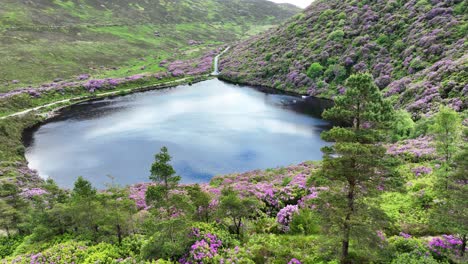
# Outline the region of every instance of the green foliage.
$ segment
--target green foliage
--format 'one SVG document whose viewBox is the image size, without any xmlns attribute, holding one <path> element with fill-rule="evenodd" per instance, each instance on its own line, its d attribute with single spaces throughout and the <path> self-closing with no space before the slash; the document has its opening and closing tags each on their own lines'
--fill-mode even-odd
<svg viewBox="0 0 468 264">
<path fill-rule="evenodd" d="M 419 71 L 423 69 L 427 66 L 425 62 L 420 59 L 422 58 L 417 57 L 412 60 L 410 64 L 410 68 L 416 71 Z"/>
<path fill-rule="evenodd" d="M 437 150 L 444 158 L 449 167 L 452 160 L 453 155 L 457 150 L 457 145 L 460 139 L 461 133 L 461 118 L 457 112 L 448 107 L 441 106 L 439 112 L 435 115 L 434 120 L 434 124 L 430 128 L 431 133 L 435 136 Z"/>
<path fill-rule="evenodd" d="M 324 11 L 320 14 L 319 19 L 319 21 L 324 21 L 328 19 L 328 18 L 334 14 L 334 10 L 329 9 Z"/>
<path fill-rule="evenodd" d="M 324 74 L 325 78 L 326 78 L 329 80 L 334 80 L 335 82 L 340 84 L 345 80 L 347 76 L 347 72 L 344 66 L 343 66 L 336 64 L 331 64 L 327 69 Z"/>
<path fill-rule="evenodd" d="M 220 202 L 219 211 L 220 216 L 226 216 L 231 220 L 230 227 L 231 231 L 238 236 L 241 236 L 242 230 L 244 225 L 244 221 L 255 214 L 257 209 L 258 203 L 251 198 L 240 198 L 237 192 L 232 189 L 223 189 L 222 194 L 220 198 Z"/>
<path fill-rule="evenodd" d="M 190 196 L 191 204 L 195 207 L 193 208 L 197 208 L 195 218 L 200 221 L 204 221 L 208 222 L 210 219 L 213 213 L 211 210 L 210 206 L 211 198 L 207 193 L 201 190 L 200 186 L 198 184 L 194 185 L 187 188 L 188 194 Z"/>
<path fill-rule="evenodd" d="M 389 45 L 390 43 L 390 38 L 386 35 L 382 34 L 377 38 L 376 42 L 381 45 Z"/>
<path fill-rule="evenodd" d="M 270 234 L 264 235 L 257 234 L 249 237 L 249 239 L 245 246 L 249 250 L 247 254 L 250 259 L 255 263 L 276 263 L 274 264 L 288 263 L 291 259 L 295 258 L 301 261 L 301 263 L 324 263 L 320 257 L 313 252 L 317 252 L 314 246 L 316 238 L 312 236 L 284 236 Z M 288 245 L 290 246 L 283 246 Z"/>
<path fill-rule="evenodd" d="M 21 80 L 24 86 L 49 82 L 56 78 L 71 79 L 82 73 L 101 74 L 111 77 L 122 74 L 135 74 L 160 71 L 159 62 L 170 57 L 176 51 L 179 56 L 183 56 L 185 50 L 192 50 L 185 55 L 194 56 L 198 52 L 192 52 L 197 49 L 234 41 L 253 35 L 281 22 L 298 13 L 301 9 L 290 6 L 281 6 L 266 2 L 235 1 L 227 5 L 218 5 L 218 1 L 208 0 L 194 4 L 190 0 L 172 1 L 160 1 L 153 3 L 138 1 L 124 2 L 120 0 L 106 1 L 105 6 L 98 0 L 76 1 L 64 1 L 38 0 L 32 5 L 21 2 L 2 3 L 2 14 L 0 18 L 0 45 L 6 49 L 0 51 L 1 78 L 0 89 L 11 89 L 19 86 L 3 86 L 3 81 Z M 192 39 L 205 42 L 197 47 L 189 46 L 188 41 Z M 16 58 L 36 58 L 29 61 Z M 243 10 L 239 20 L 238 10 Z M 158 32 L 161 37 L 156 37 L 154 32 Z M 146 70 L 141 70 L 142 66 L 146 66 Z M 143 56 L 146 61 L 139 61 Z"/>
<path fill-rule="evenodd" d="M 352 125 L 356 130 L 360 130 L 365 123 L 375 124 L 377 127 L 382 126 L 391 120 L 393 109 L 389 102 L 384 100 L 379 90 L 375 85 L 371 75 L 367 74 L 359 74 L 350 76 L 346 82 L 347 89 L 344 95 L 336 97 L 334 107 L 325 111 L 322 116 L 326 119 L 341 122 L 345 124 Z"/>
<path fill-rule="evenodd" d="M 395 258 L 392 260 L 391 264 L 438 264 L 443 263 L 436 260 L 430 255 L 429 256 L 416 253 L 405 253 L 400 255 L 399 255 Z"/>
<path fill-rule="evenodd" d="M 177 185 L 180 180 L 180 176 L 175 176 L 175 171 L 169 163 L 171 158 L 166 147 L 162 147 L 160 153 L 155 155 L 155 161 L 152 165 L 150 170 L 151 174 L 149 178 L 153 181 L 164 185 L 166 193 L 172 186 Z"/>
<path fill-rule="evenodd" d="M 113 245 L 106 243 L 100 243 L 96 245 L 88 248 L 86 252 L 86 256 L 84 259 L 83 263 L 91 264 L 96 263 L 113 263 L 118 259 L 123 257 L 120 252 L 119 248 Z"/>
<path fill-rule="evenodd" d="M 23 226 L 21 226 L 24 220 L 25 216 L 23 213 L 27 208 L 28 204 L 24 201 L 20 195 L 20 190 L 15 184 L 0 182 L 0 225 L 3 230 L 5 230 L 7 235 L 10 236 L 16 229 L 20 235 L 26 231 Z"/>
<path fill-rule="evenodd" d="M 24 237 L 16 235 L 14 236 L 7 237 L 7 236 L 0 237 L 0 258 L 4 258 L 12 254 L 16 249 L 22 242 L 24 238 Z"/>
<path fill-rule="evenodd" d="M 319 215 L 315 211 L 308 209 L 301 209 L 299 214 L 295 215 L 290 224 L 290 233 L 294 234 L 311 235 L 318 235 L 321 230 L 320 228 L 321 224 L 321 220 Z"/>
<path fill-rule="evenodd" d="M 321 135 L 327 141 L 336 142 L 333 146 L 323 147 L 324 156 L 322 168 L 322 172 L 333 184 L 333 190 L 322 195 L 324 204 L 321 208 L 328 222 L 323 223 L 327 235 L 336 235 L 336 229 L 341 240 L 342 247 L 340 259 L 342 263 L 349 263 L 353 257 L 349 251 L 350 241 L 359 241 L 361 247 L 370 246 L 363 243 L 365 237 L 371 236 L 373 230 L 387 222 L 386 217 L 378 207 L 365 201 L 378 195 L 377 188 L 381 184 L 380 180 L 392 176 L 384 163 L 386 150 L 382 147 L 375 144 L 377 140 L 375 128 L 384 127 L 386 122 L 390 121 L 393 116 L 391 106 L 384 99 L 369 74 L 359 74 L 350 76 L 346 83 L 347 87 L 345 94 L 336 98 L 334 106 L 323 113 L 323 118 L 351 125 L 351 128 L 335 127 Z M 379 171 L 379 181 L 375 177 L 375 171 Z M 374 130 L 368 127 L 364 123 L 370 123 Z"/>
<path fill-rule="evenodd" d="M 467 224 L 468 218 L 468 213 L 466 209 L 468 206 L 468 186 L 466 183 L 468 180 L 467 170 L 468 172 L 468 145 L 465 140 L 461 149 L 454 158 L 454 169 L 450 171 L 447 177 L 443 179 L 444 181 L 445 188 L 439 188 L 438 198 L 431 218 L 433 226 L 437 229 L 450 234 L 456 234 L 463 242 L 465 246 L 468 241 L 468 228 Z M 468 129 L 465 128 L 465 136 L 468 136 Z M 464 254 L 465 250 L 462 244 L 462 251 Z"/>
<path fill-rule="evenodd" d="M 328 37 L 328 40 L 335 41 L 341 41 L 344 37 L 345 34 L 343 30 L 336 30 L 332 32 L 331 32 Z"/>
<path fill-rule="evenodd" d="M 410 138 L 413 134 L 415 130 L 415 122 L 411 119 L 411 114 L 404 110 L 399 110 L 395 111 L 394 119 L 391 125 L 392 129 L 392 140 L 396 141 Z"/>
<path fill-rule="evenodd" d="M 166 259 L 177 260 L 182 257 L 193 241 L 189 239 L 190 230 L 188 222 L 181 218 L 177 218 L 158 222 L 154 227 L 155 232 L 141 248 L 141 257 L 144 259 Z"/>
<path fill-rule="evenodd" d="M 309 68 L 308 68 L 307 72 L 307 76 L 311 78 L 312 79 L 314 79 L 321 76 L 323 72 L 324 68 L 320 63 L 316 62 L 314 64 L 313 62 Z"/>
<path fill-rule="evenodd" d="M 30 114 L 22 117 L 16 117 L 8 119 L 0 119 L 0 160 L 5 162 L 12 161 L 24 161 L 24 147 L 22 143 L 22 134 L 25 129 L 39 122 L 41 119 L 34 115 Z"/>
</svg>

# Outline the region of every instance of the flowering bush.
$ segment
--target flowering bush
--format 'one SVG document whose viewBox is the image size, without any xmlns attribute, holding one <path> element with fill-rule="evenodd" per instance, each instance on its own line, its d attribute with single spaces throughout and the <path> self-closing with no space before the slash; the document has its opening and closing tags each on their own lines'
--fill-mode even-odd
<svg viewBox="0 0 468 264">
<path fill-rule="evenodd" d="M 287 206 L 280 210 L 277 216 L 277 221 L 281 226 L 282 230 L 285 232 L 289 231 L 289 226 L 292 221 L 294 215 L 298 214 L 299 213 L 299 209 L 297 205 L 287 205 Z"/>
<path fill-rule="evenodd" d="M 439 255 L 446 254 L 459 254 L 462 243 L 461 239 L 459 239 L 451 235 L 444 235 L 441 237 L 435 237 L 431 239 L 428 243 L 428 247 L 435 253 Z"/>
<path fill-rule="evenodd" d="M 188 257 L 182 259 L 178 262 L 185 264 L 194 264 L 213 263 L 213 258 L 218 257 L 219 250 L 222 246 L 222 240 L 218 239 L 216 235 L 209 233 L 202 236 L 197 232 L 194 234 L 202 239 L 196 241 L 190 248 L 190 253 L 189 251 Z"/>
<path fill-rule="evenodd" d="M 137 208 L 141 210 L 147 210 L 148 206 L 146 202 L 146 192 L 148 188 L 149 184 L 145 184 L 141 183 L 143 184 L 139 184 L 131 186 L 130 186 L 129 190 L 130 194 L 129 193 L 129 198 L 135 201 Z"/>
<path fill-rule="evenodd" d="M 416 175 L 415 176 L 419 177 L 424 175 L 432 173 L 432 169 L 428 167 L 422 166 L 418 167 L 417 167 L 413 169 L 412 168 L 412 172 Z"/>
<path fill-rule="evenodd" d="M 49 193 L 45 190 L 40 188 L 32 188 L 30 189 L 26 189 L 21 192 L 20 195 L 26 198 L 31 198 L 36 196 L 40 196 Z"/>
<path fill-rule="evenodd" d="M 393 144 L 387 145 L 387 153 L 390 155 L 400 156 L 418 160 L 423 159 L 431 159 L 435 157 L 435 149 L 432 144 L 432 138 L 428 137 L 418 137 L 420 138 L 404 140 Z"/>
</svg>

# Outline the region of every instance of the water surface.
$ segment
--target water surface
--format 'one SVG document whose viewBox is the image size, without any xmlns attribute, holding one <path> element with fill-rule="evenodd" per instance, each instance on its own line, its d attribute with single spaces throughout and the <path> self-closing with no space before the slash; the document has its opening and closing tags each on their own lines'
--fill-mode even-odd
<svg viewBox="0 0 468 264">
<path fill-rule="evenodd" d="M 173 158 L 172 164 L 184 183 L 194 183 L 207 182 L 215 175 L 261 169 L 293 164 L 308 160 L 321 160 L 320 148 L 326 144 L 320 138 L 320 132 L 329 127 L 328 123 L 318 118 L 326 102 L 315 99 L 304 99 L 292 96 L 267 93 L 247 86 L 237 86 L 214 79 L 189 86 L 181 86 L 164 90 L 152 91 L 79 104 L 65 109 L 56 117 L 26 134 L 25 141 L 27 148 L 26 156 L 30 167 L 37 170 L 42 177 L 51 177 L 62 187 L 71 187 L 78 176 L 82 176 L 91 181 L 97 188 L 103 188 L 109 183 L 124 185 L 148 181 L 149 169 L 154 159 L 154 154 L 158 152 L 162 146 L 167 146 Z"/>
</svg>

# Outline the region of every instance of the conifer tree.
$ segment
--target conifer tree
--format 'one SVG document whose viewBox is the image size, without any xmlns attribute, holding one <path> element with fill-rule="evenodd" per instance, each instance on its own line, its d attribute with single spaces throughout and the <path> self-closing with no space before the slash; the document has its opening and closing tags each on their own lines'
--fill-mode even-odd
<svg viewBox="0 0 468 264">
<path fill-rule="evenodd" d="M 366 199 L 375 197 L 382 185 L 382 181 L 386 175 L 386 169 L 383 161 L 387 150 L 378 144 L 378 129 L 386 126 L 393 116 L 393 109 L 389 103 L 383 99 L 371 76 L 367 74 L 357 74 L 350 77 L 346 82 L 346 91 L 344 95 L 336 97 L 334 107 L 324 112 L 323 117 L 346 126 L 341 127 L 334 126 L 330 131 L 322 133 L 322 138 L 335 144 L 322 149 L 324 156 L 322 171 L 323 176 L 334 183 L 335 188 L 323 196 L 327 203 L 322 208 L 323 212 L 330 221 L 329 232 L 339 232 L 341 239 L 341 263 L 350 263 L 349 256 L 350 240 L 355 239 L 363 239 L 371 224 L 376 224 L 378 211 L 372 209 L 370 204 L 366 203 Z"/>
</svg>

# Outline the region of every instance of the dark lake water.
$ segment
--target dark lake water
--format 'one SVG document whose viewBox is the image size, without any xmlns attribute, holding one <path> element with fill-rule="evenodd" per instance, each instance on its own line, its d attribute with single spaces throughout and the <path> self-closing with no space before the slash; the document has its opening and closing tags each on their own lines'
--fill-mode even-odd
<svg viewBox="0 0 468 264">
<path fill-rule="evenodd" d="M 306 100 L 301 98 L 287 95 L 273 94 L 245 86 L 237 86 L 214 79 L 189 86 L 183 86 L 162 90 L 140 93 L 78 104 L 65 109 L 56 117 L 39 127 L 25 133 L 26 155 L 30 167 L 37 170 L 42 177 L 54 179 L 60 187 L 71 187 L 78 176 L 82 176 L 91 181 L 96 187 L 101 188 L 112 182 L 122 185 L 148 181 L 149 169 L 154 159 L 154 154 L 158 152 L 162 146 L 167 146 L 173 158 L 172 164 L 184 183 L 196 183 L 207 182 L 215 175 L 275 167 L 297 163 L 308 160 L 320 160 L 322 155 L 319 148 L 327 144 L 320 139 L 320 133 L 329 127 L 328 123 L 318 118 L 323 108 L 328 102 L 310 98 Z"/>
</svg>

